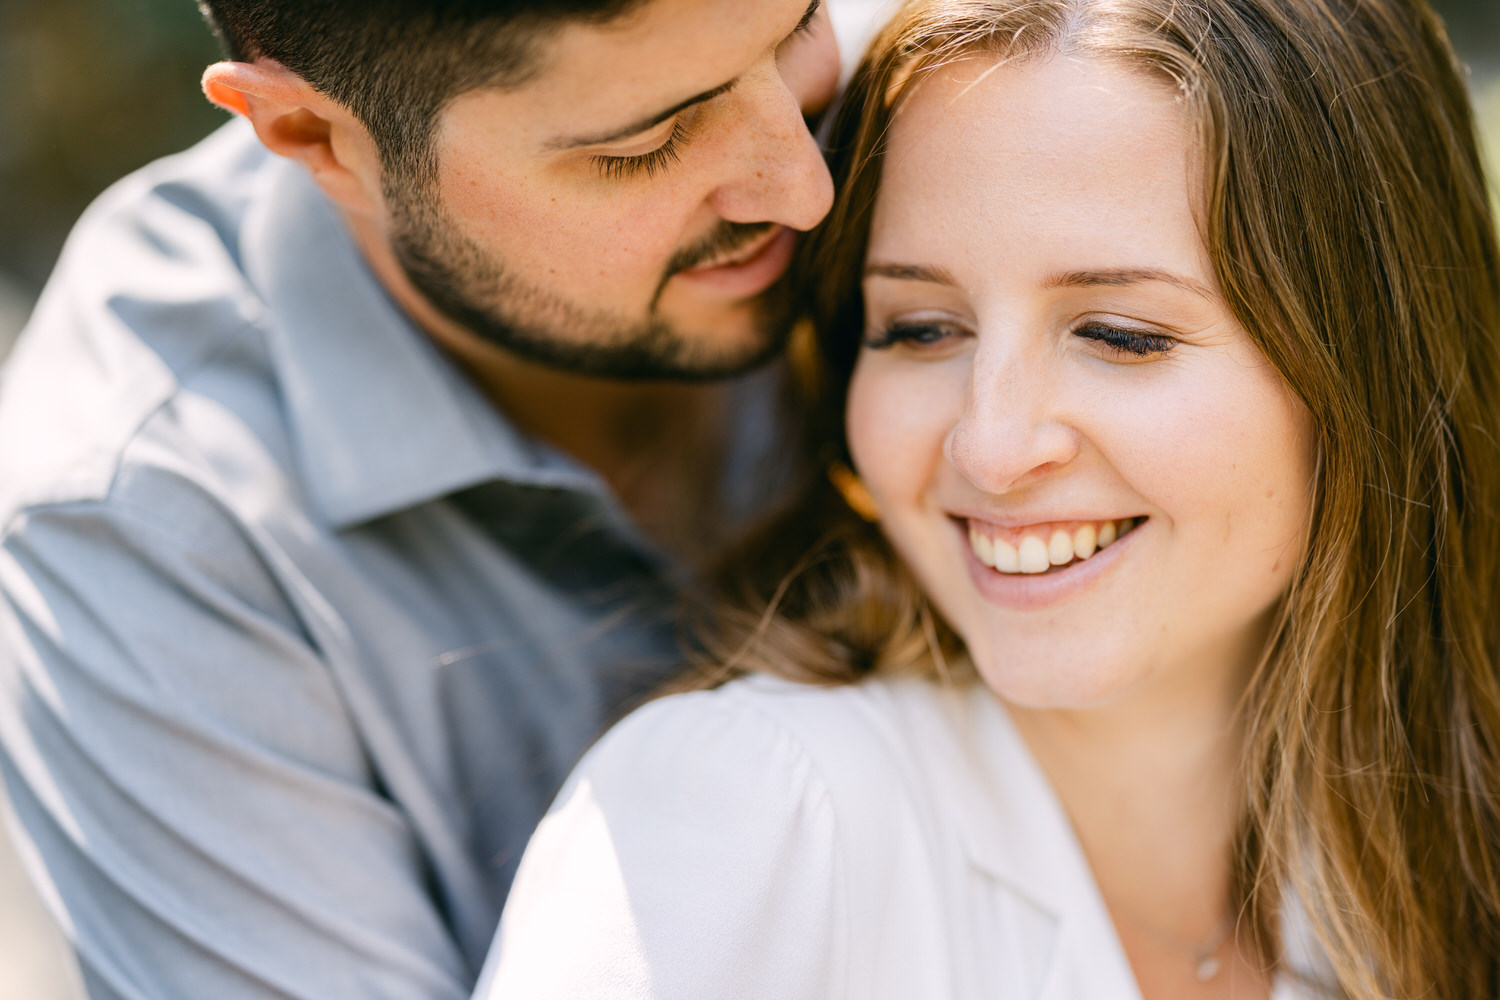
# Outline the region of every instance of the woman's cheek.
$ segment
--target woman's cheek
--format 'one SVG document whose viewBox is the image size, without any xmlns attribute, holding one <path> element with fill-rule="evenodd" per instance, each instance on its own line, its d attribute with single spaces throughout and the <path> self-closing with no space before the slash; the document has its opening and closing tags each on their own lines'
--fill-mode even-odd
<svg viewBox="0 0 1500 1000">
<path fill-rule="evenodd" d="M 848 440 L 855 466 L 881 504 L 908 502 L 926 490 L 940 461 L 947 431 L 952 425 L 945 400 L 953 400 L 955 391 L 942 366 L 904 360 L 867 350 L 857 365 L 851 381 L 846 413 Z"/>
</svg>

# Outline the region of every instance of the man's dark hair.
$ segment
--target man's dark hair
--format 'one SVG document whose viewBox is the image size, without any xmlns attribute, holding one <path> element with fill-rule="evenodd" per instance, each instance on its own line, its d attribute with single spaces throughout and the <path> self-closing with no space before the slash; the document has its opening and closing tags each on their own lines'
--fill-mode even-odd
<svg viewBox="0 0 1500 1000">
<path fill-rule="evenodd" d="M 320 92 L 348 108 L 367 126 L 381 155 L 389 186 L 403 187 L 429 180 L 435 167 L 430 145 L 440 110 L 455 97 L 481 87 L 522 85 L 537 69 L 538 43 L 550 30 L 573 18 L 603 23 L 622 14 L 642 0 L 199 0 L 199 7 L 219 37 L 228 57 L 241 62 L 267 57 L 292 70 Z"/>
</svg>

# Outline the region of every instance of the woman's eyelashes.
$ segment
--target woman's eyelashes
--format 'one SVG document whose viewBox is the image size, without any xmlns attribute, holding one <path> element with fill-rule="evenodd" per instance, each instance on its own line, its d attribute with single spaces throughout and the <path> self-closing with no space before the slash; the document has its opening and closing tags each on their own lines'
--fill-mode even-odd
<svg viewBox="0 0 1500 1000">
<path fill-rule="evenodd" d="M 863 346 L 873 350 L 884 350 L 900 345 L 918 349 L 935 347 L 964 332 L 950 323 L 912 320 L 893 322 L 866 335 Z"/>
<path fill-rule="evenodd" d="M 1163 334 L 1132 330 L 1091 320 L 1073 328 L 1071 335 L 1092 343 L 1110 353 L 1124 356 L 1132 360 L 1161 356 L 1172 350 L 1177 342 L 1174 338 Z M 967 331 L 955 324 L 937 321 L 899 320 L 888 324 L 865 336 L 864 347 L 874 350 L 884 350 L 900 345 L 914 350 L 936 349 L 953 338 L 964 335 Z"/>
<path fill-rule="evenodd" d="M 590 158 L 596 169 L 607 179 L 622 180 L 640 176 L 650 179 L 664 172 L 679 161 L 682 148 L 692 136 L 683 118 L 678 118 L 665 142 L 652 150 L 639 155 L 623 156 L 595 155 Z"/>
<path fill-rule="evenodd" d="M 1095 343 L 1113 352 L 1137 358 L 1146 358 L 1162 355 L 1172 350 L 1177 343 L 1174 338 L 1161 334 L 1130 330 L 1091 320 L 1073 329 L 1073 335 Z"/>
</svg>

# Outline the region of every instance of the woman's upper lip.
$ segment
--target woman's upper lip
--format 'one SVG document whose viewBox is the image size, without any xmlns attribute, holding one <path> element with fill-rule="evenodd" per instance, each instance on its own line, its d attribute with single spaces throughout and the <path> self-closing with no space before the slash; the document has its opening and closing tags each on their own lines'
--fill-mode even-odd
<svg viewBox="0 0 1500 1000">
<path fill-rule="evenodd" d="M 1033 510 L 1004 513 L 950 510 L 948 514 L 952 519 L 991 525 L 1003 530 L 1012 531 L 1041 526 L 1076 523 L 1098 523 L 1145 517 L 1142 513 L 1117 513 L 1079 512 L 1071 510 Z"/>
</svg>

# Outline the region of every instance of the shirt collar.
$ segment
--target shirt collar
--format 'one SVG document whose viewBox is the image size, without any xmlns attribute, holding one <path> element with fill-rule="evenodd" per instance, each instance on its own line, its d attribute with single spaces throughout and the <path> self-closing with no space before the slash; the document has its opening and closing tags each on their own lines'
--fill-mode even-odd
<svg viewBox="0 0 1500 1000">
<path fill-rule="evenodd" d="M 956 722 L 976 750 L 966 757 L 975 771 L 969 780 L 986 793 L 961 797 L 959 807 L 962 839 L 971 865 L 1052 915 L 1068 942 L 1053 957 L 1088 956 L 1087 966 L 1069 969 L 1069 981 L 1087 983 L 1081 995 L 1140 998 L 1134 978 L 1085 855 L 1064 808 L 1002 704 L 981 682 L 966 689 Z M 1065 980 L 1050 976 L 1054 988 Z"/>
<path fill-rule="evenodd" d="M 999 701 L 983 684 L 977 683 L 955 692 L 956 725 L 973 750 L 965 757 L 974 771 L 965 782 L 990 794 L 964 796 L 960 800 L 961 833 L 972 866 L 1004 882 L 1042 908 L 1057 915 L 1067 912 L 1083 881 L 1091 881 L 1069 821 L 1052 788 Z"/>
<path fill-rule="evenodd" d="M 560 454 L 525 437 L 512 427 L 390 299 L 361 257 L 338 213 L 298 165 L 275 159 L 247 216 L 243 246 L 245 271 L 266 305 L 268 337 L 302 474 L 313 502 L 335 528 L 342 529 L 491 480 L 574 490 L 599 490 L 597 478 Z"/>
</svg>

